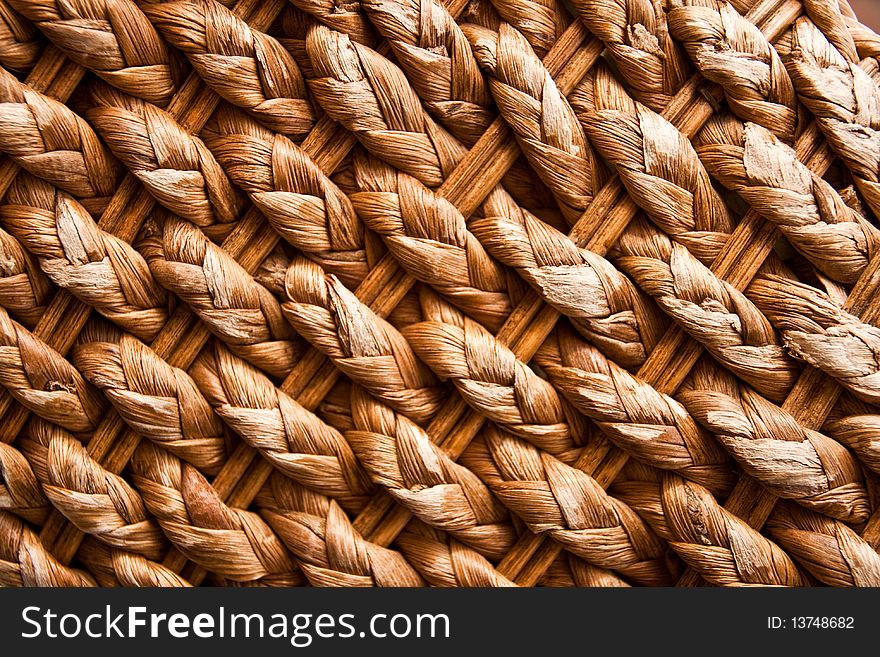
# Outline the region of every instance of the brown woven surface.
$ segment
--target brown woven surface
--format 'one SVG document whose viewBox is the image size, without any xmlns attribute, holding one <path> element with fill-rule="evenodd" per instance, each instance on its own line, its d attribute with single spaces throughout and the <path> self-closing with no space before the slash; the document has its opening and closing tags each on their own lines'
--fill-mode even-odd
<svg viewBox="0 0 880 657">
<path fill-rule="evenodd" d="M 15 586 L 439 586 L 880 585 L 880 519 L 875 492 L 880 469 L 880 39 L 843 0 L 462 0 L 266 1 L 0 0 L 0 584 Z"/>
</svg>

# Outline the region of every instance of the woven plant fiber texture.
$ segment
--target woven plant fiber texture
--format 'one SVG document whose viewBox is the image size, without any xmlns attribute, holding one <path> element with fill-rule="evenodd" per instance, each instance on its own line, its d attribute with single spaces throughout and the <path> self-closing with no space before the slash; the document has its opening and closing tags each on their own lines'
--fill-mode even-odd
<svg viewBox="0 0 880 657">
<path fill-rule="evenodd" d="M 292 586 L 380 587 L 880 586 L 880 37 L 839 0 L 0 0 L 0 586 Z"/>
</svg>

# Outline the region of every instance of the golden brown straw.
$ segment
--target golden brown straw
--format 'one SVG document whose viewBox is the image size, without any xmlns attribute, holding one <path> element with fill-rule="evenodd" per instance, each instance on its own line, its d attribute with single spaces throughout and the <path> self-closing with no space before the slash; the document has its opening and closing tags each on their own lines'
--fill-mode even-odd
<svg viewBox="0 0 880 657">
<path fill-rule="evenodd" d="M 874 586 L 880 584 L 880 514 L 873 508 L 878 474 L 880 272 L 877 138 L 880 107 L 880 37 L 859 22 L 845 1 L 799 0 L 524 0 L 240 1 L 0 0 L 0 578 L 5 586 L 475 586 L 784 585 Z"/>
</svg>

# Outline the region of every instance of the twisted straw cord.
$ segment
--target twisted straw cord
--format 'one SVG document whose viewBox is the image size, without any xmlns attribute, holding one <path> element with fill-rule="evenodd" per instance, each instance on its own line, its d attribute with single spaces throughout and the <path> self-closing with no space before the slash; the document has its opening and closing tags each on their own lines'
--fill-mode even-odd
<svg viewBox="0 0 880 657">
<path fill-rule="evenodd" d="M 133 97 L 124 95 L 106 86 L 96 88 L 93 93 L 96 106 L 88 110 L 87 117 L 113 152 L 131 171 L 158 202 L 176 214 L 204 228 L 236 221 L 242 208 L 242 198 L 202 141 L 191 134 L 170 115 L 157 107 Z"/>
<path fill-rule="evenodd" d="M 12 235 L 0 228 L 0 306 L 4 307 L 12 316 L 29 330 L 33 330 L 45 311 L 47 299 L 52 291 L 52 286 L 33 258 Z"/>
<path fill-rule="evenodd" d="M 104 226 L 131 240 L 152 204 L 145 192 L 127 178 L 109 208 L 113 211 L 103 216 Z M 79 304 L 70 304 L 69 294 L 58 295 L 48 311 L 61 319 L 46 326 L 42 333 L 63 349 L 68 348 L 71 338 L 84 323 L 88 315 L 86 307 Z M 187 84 L 176 97 L 177 102 L 173 108 L 176 116 L 198 129 L 217 102 L 215 94 L 197 90 L 196 76 L 189 76 Z M 121 470 L 128 458 L 127 451 L 110 451 L 111 444 L 121 430 L 113 412 L 102 425 L 101 431 L 89 448 L 96 457 L 115 471 Z M 44 528 L 46 535 L 67 558 L 73 554 L 82 534 L 65 525 L 59 514 L 53 514 Z M 257 3 L 253 0 L 243 0 L 236 5 L 243 14 L 251 17 L 255 25 L 266 27 L 281 8 L 275 3 Z M 174 339 L 191 329 L 190 315 L 184 312 L 175 316 L 178 321 L 170 323 L 164 339 Z M 5 415 L 9 423 L 5 428 L 7 435 L 21 427 L 27 414 L 13 412 Z M 253 222 L 245 225 L 248 230 L 235 235 L 237 240 L 253 235 L 255 226 Z M 195 342 L 206 340 L 205 333 L 197 327 L 193 335 Z M 137 442 L 137 438 L 127 433 L 124 444 L 129 447 Z M 229 248 L 237 253 L 242 248 L 240 243 L 230 239 Z M 185 360 L 191 357 L 185 352 L 176 351 Z M 261 242 L 250 242 L 255 248 Z M 163 343 L 163 348 L 172 348 Z M 192 350 L 193 342 L 187 346 Z M 10 409 L 7 403 L 4 410 Z"/>
<path fill-rule="evenodd" d="M 196 71 L 208 86 L 229 102 L 246 110 L 273 131 L 285 134 L 298 141 L 304 138 L 314 126 L 316 119 L 314 110 L 306 95 L 305 83 L 298 67 L 291 55 L 277 40 L 253 28 L 220 3 L 213 0 L 183 0 L 153 5 L 147 4 L 142 9 L 153 24 L 172 45 L 183 51 Z"/>
<path fill-rule="evenodd" d="M 549 314 L 545 316 L 550 319 L 542 320 L 541 326 L 542 326 L 541 330 L 550 331 L 547 327 L 552 325 L 554 318 Z M 582 232 L 577 234 L 579 239 L 585 239 L 589 233 Z M 692 96 L 694 95 L 693 90 L 686 92 L 685 97 Z M 622 211 L 625 209 L 625 205 L 618 204 L 617 208 Z M 738 270 L 738 275 L 743 275 L 743 270 Z M 596 243 L 601 245 L 601 241 L 597 238 Z M 626 221 L 626 218 L 622 219 L 618 219 L 617 221 Z M 627 215 L 627 217 L 631 215 Z"/>
<path fill-rule="evenodd" d="M 155 281 L 143 257 L 126 242 L 99 228 L 83 206 L 67 194 L 28 174 L 21 174 L 6 195 L 7 204 L 0 207 L 0 221 L 39 261 L 40 267 L 50 280 L 121 327 L 146 340 L 153 340 L 168 320 L 167 296 Z"/>
<path fill-rule="evenodd" d="M 383 487 L 397 501 L 423 522 L 444 532 L 494 562 L 500 561 L 512 546 L 516 538 L 507 511 L 492 495 L 488 488 L 468 469 L 457 464 L 440 450 L 423 430 L 407 418 L 371 398 L 362 388 L 355 386 L 351 396 L 352 414 L 356 430 L 347 432 L 345 437 L 376 484 Z"/>
<path fill-rule="evenodd" d="M 44 547 L 37 536 L 22 522 L 7 512 L 0 510 L 0 586 L 31 587 L 47 587 L 51 586 L 82 587 L 96 586 L 94 579 L 86 572 L 67 567 L 55 559 Z"/>
<path fill-rule="evenodd" d="M 34 26 L 11 7 L 6 0 L 1 0 L 0 5 L 0 65 L 12 71 L 30 71 L 39 60 L 43 46 L 39 33 Z"/>
<path fill-rule="evenodd" d="M 877 355 L 880 351 L 880 330 L 839 307 L 828 295 L 813 287 L 776 276 L 765 276 L 752 282 L 748 290 L 749 296 L 780 330 L 789 353 L 826 373 L 861 399 L 874 404 L 880 403 L 880 372 Z"/>
<path fill-rule="evenodd" d="M 77 370 L 52 348 L 9 317 L 5 310 L 0 307 L 0 382 L 15 400 L 39 416 L 73 432 L 90 432 L 94 430 L 103 414 L 105 402 L 101 395 L 84 380 Z"/>
<path fill-rule="evenodd" d="M 296 331 L 323 353 L 345 374 L 368 389 L 379 399 L 419 423 L 423 423 L 433 416 L 443 402 L 446 392 L 427 368 L 416 357 L 406 340 L 394 327 L 374 313 L 336 278 L 311 261 L 298 257 L 293 260 L 287 272 L 285 284 L 287 300 L 282 306 L 283 312 Z"/>
<path fill-rule="evenodd" d="M 880 472 L 880 415 L 870 414 L 856 414 L 845 416 L 828 422 L 823 428 L 832 438 L 852 449 L 866 466 L 875 472 Z"/>
<path fill-rule="evenodd" d="M 668 473 L 658 482 L 627 482 L 616 485 L 615 495 L 637 511 L 663 539 L 667 540 L 683 560 L 698 571 L 709 582 L 721 586 L 762 585 L 805 586 L 806 581 L 788 555 L 781 549 L 717 503 L 708 491 L 698 485 Z"/>
<path fill-rule="evenodd" d="M 805 507 L 845 522 L 856 523 L 866 521 L 870 514 L 868 494 L 858 460 L 841 444 L 821 433 L 802 427 L 790 413 L 772 404 L 750 389 L 737 383 L 734 377 L 719 370 L 704 359 L 692 373 L 691 379 L 677 396 L 694 418 L 713 433 L 749 474 L 763 484 L 775 496 L 794 500 Z"/>
<path fill-rule="evenodd" d="M 404 73 L 386 58 L 364 46 L 351 42 L 347 36 L 318 25 L 310 29 L 306 44 L 317 78 L 310 79 L 311 90 L 330 117 L 338 121 L 354 134 L 371 153 L 430 187 L 438 186 L 466 154 L 465 147 L 431 119 L 424 110 Z M 484 198 L 483 211 L 489 214 L 506 212 L 512 202 L 506 192 L 496 185 Z M 520 185 L 519 194 L 535 186 Z"/>
<path fill-rule="evenodd" d="M 856 48 L 859 57 L 863 58 L 860 64 L 876 81 L 877 68 L 871 64 L 872 60 L 876 64 L 880 52 L 880 35 L 854 18 L 844 15 L 843 19 Z M 815 14 L 813 7 L 804 4 L 811 18 L 839 51 L 846 56 L 847 46 L 835 40 L 835 35 L 831 34 L 820 23 L 821 19 Z"/>
<path fill-rule="evenodd" d="M 422 3 L 409 0 L 384 1 L 363 3 L 362 7 L 391 47 L 399 64 L 429 113 L 453 135 L 468 147 L 472 147 L 489 128 L 497 115 L 483 75 L 475 59 L 469 43 L 445 4 L 436 0 Z M 518 203 L 544 215 L 555 205 L 552 193 L 534 174 L 522 156 L 503 175 L 502 182 Z M 482 5 L 493 14 L 495 28 L 500 20 L 490 4 L 482 0 Z M 457 15 L 462 16 L 467 10 L 457 10 Z"/>
<path fill-rule="evenodd" d="M 425 113 L 406 76 L 386 58 L 365 46 L 351 41 L 348 36 L 316 24 L 307 32 L 306 47 L 317 77 L 309 80 L 310 89 L 327 114 L 351 131 L 368 150 L 381 156 L 393 166 L 413 176 L 428 187 L 438 187 L 463 155 L 463 147 L 453 139 Z"/>
<path fill-rule="evenodd" d="M 160 559 L 167 549 L 167 544 L 159 527 L 147 512 L 140 495 L 121 477 L 107 471 L 90 457 L 85 447 L 70 434 L 60 427 L 35 418 L 31 423 L 25 437 L 19 438 L 20 447 L 30 462 L 47 498 L 77 528 L 109 545 L 140 554 L 151 559 Z"/>
<path fill-rule="evenodd" d="M 215 573 L 232 581 L 265 583 L 283 586 L 297 584 L 299 578 L 292 558 L 280 540 L 256 513 L 228 507 L 209 483 L 196 469 L 148 442 L 141 442 L 132 459 L 133 481 L 143 496 L 146 506 L 156 517 L 166 535 L 187 558 Z"/>
<path fill-rule="evenodd" d="M 626 505 L 608 495 L 600 485 L 587 474 L 569 466 L 524 441 L 490 426 L 485 429 L 481 438 L 472 443 L 460 460 L 489 486 L 495 495 L 537 534 L 547 533 L 568 550 L 592 564 L 613 570 L 636 582 L 647 585 L 666 585 L 670 580 L 663 556 L 663 546 L 646 524 Z"/>
<path fill-rule="evenodd" d="M 277 297 L 283 297 L 284 291 L 284 281 L 287 269 L 290 264 L 291 258 L 286 251 L 282 244 L 279 242 L 272 251 L 260 265 L 258 269 L 254 274 L 254 279 Z"/>
<path fill-rule="evenodd" d="M 0 132 L 5 136 L 0 142 L 0 151 L 7 154 L 20 167 L 64 190 L 81 201 L 95 214 L 99 214 L 115 190 L 120 168 L 119 164 L 87 123 L 64 104 L 38 92 L 28 85 L 19 81 L 7 71 L 0 69 Z"/>
<path fill-rule="evenodd" d="M 176 65 L 167 47 L 137 5 L 130 0 L 77 0 L 61 2 L 57 0 L 8 0 L 13 7 L 30 20 L 61 50 L 74 62 L 93 71 L 102 79 L 128 93 L 161 106 L 168 104 L 176 90 Z"/>
<path fill-rule="evenodd" d="M 784 142 L 794 142 L 799 126 L 797 100 L 792 82 L 777 52 L 760 30 L 728 3 L 720 0 L 670 0 L 671 7 L 667 17 L 670 32 L 683 46 L 701 73 L 708 79 L 722 87 L 731 110 L 740 118 L 764 126 Z"/>
<path fill-rule="evenodd" d="M 713 124 L 714 130 L 704 130 L 698 151 L 702 160 L 718 181 L 745 199 L 755 211 L 774 223 L 791 243 L 824 273 L 836 281 L 854 284 L 877 251 L 880 232 L 859 213 L 848 206 L 834 188 L 800 162 L 792 149 L 777 140 L 769 131 L 753 123 L 742 124 L 732 120 Z"/>
<path fill-rule="evenodd" d="M 190 583 L 172 570 L 161 564 L 129 551 L 113 548 L 87 536 L 78 552 L 78 557 L 98 582 L 99 586 L 148 587 L 192 587 Z"/>
<path fill-rule="evenodd" d="M 561 37 L 571 22 L 571 16 L 565 5 L 560 0 L 493 0 L 492 4 L 500 16 L 518 30 L 525 38 L 530 46 L 539 57 L 543 58 Z"/>
<path fill-rule="evenodd" d="M 168 364 L 149 347 L 130 335 L 123 334 L 112 339 L 89 341 L 75 347 L 71 357 L 77 368 L 93 385 L 102 390 L 122 418 L 133 430 L 208 474 L 216 474 L 224 463 L 227 453 L 227 442 L 221 422 L 187 373 Z"/>
<path fill-rule="evenodd" d="M 612 572 L 592 565 L 570 553 L 566 552 L 561 554 L 551 565 L 537 586 L 558 588 L 579 587 L 599 588 L 614 587 L 629 587 L 628 583 Z"/>
<path fill-rule="evenodd" d="M 250 445 L 256 449 L 274 466 L 284 474 L 306 487 L 335 499 L 345 508 L 360 510 L 371 490 L 369 479 L 341 434 L 300 405 L 252 367 L 215 342 L 214 347 L 203 352 L 192 367 L 190 374 L 217 414 Z"/>
<path fill-rule="evenodd" d="M 440 587 L 512 587 L 516 585 L 497 571 L 483 556 L 452 538 L 447 534 L 430 529 L 421 528 L 406 530 L 396 538 L 396 543 L 408 560 L 422 575 L 430 585 Z"/>
<path fill-rule="evenodd" d="M 734 230 L 735 222 L 731 212 L 716 192 L 689 139 L 671 123 L 655 112 L 631 99 L 604 67 L 597 67 L 595 74 L 584 79 L 570 98 L 583 127 L 595 149 L 615 167 L 623 184 L 636 204 L 643 208 L 655 223 L 674 240 L 683 245 L 703 264 L 710 265 Z"/>
<path fill-rule="evenodd" d="M 463 216 L 450 202 L 425 187 L 414 178 L 392 168 L 373 156 L 357 154 L 353 163 L 358 191 L 349 196 L 356 211 L 372 230 L 381 235 L 388 249 L 412 277 L 431 286 L 468 315 L 494 331 L 498 330 L 512 310 L 509 288 L 511 282 L 507 272 L 486 253 L 480 242 L 471 232 Z M 511 203 L 509 207 L 512 213 L 519 210 Z"/>
<path fill-rule="evenodd" d="M 568 317 L 579 332 L 594 343 L 600 345 L 615 361 L 628 368 L 640 366 L 658 341 L 666 320 L 628 278 L 602 257 L 576 245 L 566 236 L 525 211 L 514 211 L 505 216 L 488 216 L 470 221 L 470 228 L 494 257 L 515 270 L 548 304 Z"/>
<path fill-rule="evenodd" d="M 210 241 L 196 226 L 177 217 L 156 215 L 155 220 L 148 225 L 148 235 L 139 246 L 153 274 L 161 285 L 181 298 L 205 324 L 210 331 L 226 343 L 238 355 L 273 376 L 283 378 L 293 368 L 302 353 L 302 346 L 284 320 L 278 301 L 223 249 Z"/>
<path fill-rule="evenodd" d="M 856 183 L 869 205 L 876 213 L 880 207 L 880 157 L 877 153 L 880 140 L 880 90 L 867 73 L 856 64 L 847 61 L 828 41 L 824 34 L 806 17 L 796 21 L 787 40 L 782 40 L 779 46 L 802 102 L 815 115 L 817 124 L 822 131 L 831 147 L 852 173 Z"/>
<path fill-rule="evenodd" d="M 310 17 L 313 17 L 332 29 L 348 35 L 354 41 L 372 47 L 377 39 L 372 25 L 364 14 L 362 3 L 355 0 L 295 0 L 291 0 L 296 7 Z M 284 16 L 286 18 L 295 12 L 289 12 Z"/>
<path fill-rule="evenodd" d="M 38 525 L 43 523 L 50 510 L 50 506 L 26 457 L 16 448 L 0 441 L 0 510 L 11 512 L 28 522 Z"/>
<path fill-rule="evenodd" d="M 781 401 L 794 384 L 798 369 L 780 345 L 769 321 L 755 305 L 733 286 L 717 277 L 689 253 L 685 247 L 672 242 L 663 234 L 651 228 L 643 221 L 636 220 L 615 247 L 620 256 L 615 259 L 616 264 L 632 278 L 640 288 L 654 298 L 658 305 L 722 364 L 772 401 Z"/>
<path fill-rule="evenodd" d="M 349 199 L 307 154 L 284 136 L 267 131 L 241 113 L 217 111 L 213 121 L 202 133 L 206 143 L 231 179 L 247 193 L 250 199 L 283 238 L 328 271 L 336 275 L 353 290 L 369 272 L 363 224 L 355 212 Z"/>
<path fill-rule="evenodd" d="M 856 20 L 843 16 L 839 2 L 824 2 L 820 0 L 803 0 L 804 10 L 809 17 L 825 37 L 848 62 L 857 63 L 860 58 L 859 47 L 856 42 L 859 34 L 877 43 L 877 35 L 867 27 L 855 28 L 861 24 Z M 848 21 L 852 21 L 851 25 Z"/>
<path fill-rule="evenodd" d="M 577 14 L 591 32 L 603 42 L 621 77 L 629 84 L 636 99 L 657 112 L 662 112 L 687 80 L 689 72 L 688 62 L 668 32 L 665 13 L 656 2 L 649 0 L 603 0 L 599 1 L 575 0 L 574 4 Z"/>
<path fill-rule="evenodd" d="M 573 440 L 562 402 L 553 386 L 539 377 L 508 348 L 481 325 L 466 317 L 450 306 L 438 301 L 426 314 L 426 320 L 403 329 L 402 333 L 417 355 L 442 379 L 450 379 L 466 403 L 485 417 L 552 454 L 559 454 L 571 448 Z"/>
<path fill-rule="evenodd" d="M 573 224 L 591 202 L 594 190 L 602 180 L 601 166 L 596 160 L 571 107 L 542 63 L 522 34 L 509 24 L 502 23 L 497 32 L 477 26 L 466 26 L 465 31 L 480 65 L 489 75 L 490 88 L 502 115 L 511 127 L 524 154 L 539 176 L 555 195 L 563 215 Z"/>
<path fill-rule="evenodd" d="M 385 0 L 368 0 L 361 5 L 382 36 L 387 39 L 396 57 L 428 111 L 456 137 L 470 146 L 486 131 L 494 118 L 491 97 L 466 37 L 444 5 L 437 0 L 400 0 L 392 2 Z"/>
<path fill-rule="evenodd" d="M 682 405 L 614 364 L 596 349 L 577 337 L 562 323 L 536 354 L 534 362 L 540 366 L 556 389 L 580 411 L 593 420 L 613 443 L 640 461 L 663 470 L 670 470 L 719 494 L 731 489 L 735 475 L 729 459 L 713 437 L 701 428 Z"/>
<path fill-rule="evenodd" d="M 791 504 L 779 505 L 768 523 L 769 532 L 780 545 L 820 581 L 830 586 L 841 587 L 873 587 L 880 586 L 880 555 L 854 531 L 842 523 L 820 515 L 812 513 Z"/>
<path fill-rule="evenodd" d="M 424 580 L 399 552 L 382 547 L 366 540 L 353 527 L 348 517 L 335 501 L 282 477 L 273 475 L 267 485 L 268 491 L 264 491 L 256 500 L 260 513 L 296 557 L 299 565 L 312 586 L 345 587 L 412 587 L 424 585 Z"/>
</svg>

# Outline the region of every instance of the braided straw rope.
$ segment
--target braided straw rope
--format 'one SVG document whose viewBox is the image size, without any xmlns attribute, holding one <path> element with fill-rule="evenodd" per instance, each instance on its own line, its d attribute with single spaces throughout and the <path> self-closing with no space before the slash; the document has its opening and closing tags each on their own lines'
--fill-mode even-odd
<svg viewBox="0 0 880 657">
<path fill-rule="evenodd" d="M 655 585 L 673 582 L 667 547 L 690 567 L 679 583 L 805 585 L 809 576 L 825 584 L 867 586 L 880 583 L 880 520 L 868 500 L 876 468 L 877 215 L 876 164 L 870 160 L 880 91 L 879 39 L 841 6 L 816 0 L 576 1 L 577 20 L 559 2 L 297 2 L 280 26 L 292 40 L 266 35 L 283 2 L 180 0 L 168 3 L 7 0 L 0 7 L 0 64 L 28 80 L 0 71 L 0 224 L 0 498 L 4 584 L 105 585 L 241 584 L 363 586 Z M 86 68 L 98 76 L 65 106 Z M 69 568 L 74 555 L 91 576 Z M 41 529 L 39 537 L 11 514 Z"/>
<path fill-rule="evenodd" d="M 19 14 L 4 0 L 0 5 L 0 50 L 0 63 L 8 70 L 18 72 L 29 72 L 38 61 L 43 45 L 38 37 L 38 32 L 32 24 Z"/>
</svg>

